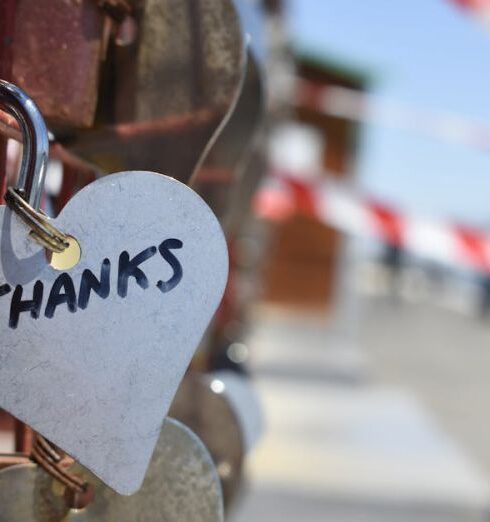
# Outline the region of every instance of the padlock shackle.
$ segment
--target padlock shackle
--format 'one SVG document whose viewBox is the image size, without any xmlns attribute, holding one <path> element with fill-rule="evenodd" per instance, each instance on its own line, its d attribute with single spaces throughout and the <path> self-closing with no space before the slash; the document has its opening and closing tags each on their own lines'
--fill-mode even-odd
<svg viewBox="0 0 490 522">
<path fill-rule="evenodd" d="M 4 80 L 0 80 L 0 107 L 13 115 L 18 122 L 24 138 L 22 163 L 16 188 L 21 192 L 24 198 L 35 210 L 39 210 L 40 203 L 43 190 L 49 151 L 49 145 L 48 132 L 43 118 L 38 108 L 32 99 L 20 88 Z"/>
</svg>

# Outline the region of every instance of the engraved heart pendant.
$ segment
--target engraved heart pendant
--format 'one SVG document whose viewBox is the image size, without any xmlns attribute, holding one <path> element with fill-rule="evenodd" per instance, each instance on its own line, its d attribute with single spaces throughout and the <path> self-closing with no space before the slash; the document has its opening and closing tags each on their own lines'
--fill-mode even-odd
<svg viewBox="0 0 490 522">
<path fill-rule="evenodd" d="M 78 192 L 49 224 L 69 235 L 70 249 L 75 243 L 78 253 L 75 266 L 62 270 L 38 243 L 29 236 L 30 229 L 15 211 L 0 205 L 0 406 L 63 449 L 119 493 L 132 494 L 142 482 L 167 411 L 192 356 L 221 299 L 227 279 L 228 259 L 226 243 L 219 223 L 204 201 L 188 187 L 166 176 L 149 172 L 122 172 L 99 179 Z"/>
</svg>

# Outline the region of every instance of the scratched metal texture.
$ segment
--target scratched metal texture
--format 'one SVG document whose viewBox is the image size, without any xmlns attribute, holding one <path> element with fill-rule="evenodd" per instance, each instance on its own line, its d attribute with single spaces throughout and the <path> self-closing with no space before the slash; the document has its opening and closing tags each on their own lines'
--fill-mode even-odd
<svg viewBox="0 0 490 522">
<path fill-rule="evenodd" d="M 131 522 L 223 522 L 223 500 L 218 475 L 208 451 L 196 435 L 177 421 L 166 418 L 142 488 L 135 494 L 127 498 L 116 494 L 78 464 L 72 470 L 87 480 L 95 490 L 94 501 L 83 510 L 69 510 L 64 500 L 64 487 L 34 463 L 15 466 L 0 471 L 0 522 L 74 522 L 78 521 Z"/>
<path fill-rule="evenodd" d="M 179 420 L 195 432 L 204 443 L 210 452 L 218 471 L 223 489 L 224 502 L 227 509 L 230 507 L 240 488 L 245 451 L 241 426 L 239 421 L 225 395 L 213 391 L 206 376 L 190 373 L 184 379 L 180 385 L 169 412 L 171 416 Z"/>
<path fill-rule="evenodd" d="M 159 174 L 130 172 L 111 175 L 89 185 L 72 198 L 52 224 L 77 238 L 81 245 L 82 255 L 80 263 L 68 272 L 77 291 L 83 270 L 88 268 L 99 278 L 102 259 L 111 260 L 111 292 L 105 300 L 93 293 L 88 308 L 71 314 L 65 303 L 58 307 L 53 318 L 33 318 L 22 312 L 18 329 L 8 328 L 11 293 L 0 298 L 0 406 L 56 444 L 120 493 L 132 494 L 141 484 L 164 418 L 191 357 L 220 301 L 227 280 L 228 260 L 225 240 L 218 222 L 203 200 L 185 185 Z M 23 285 L 25 298 L 32 299 L 34 282 L 40 280 L 44 282 L 43 315 L 49 290 L 59 273 L 47 263 L 44 251 L 28 237 L 26 227 L 6 207 L 0 206 L 0 284 Z M 183 249 L 173 251 L 183 266 L 183 279 L 173 290 L 162 295 L 155 282 L 170 279 L 173 269 L 157 254 L 140 266 L 149 279 L 149 288 L 143 289 L 130 277 L 127 298 L 121 298 L 116 292 L 118 261 L 121 251 L 127 251 L 131 257 L 151 246 L 158 246 L 165 238 L 177 238 L 183 242 Z"/>
<path fill-rule="evenodd" d="M 247 54 L 248 58 L 244 83 L 234 111 L 206 157 L 201 168 L 192 179 L 190 185 L 205 199 L 219 219 L 228 235 L 233 234 L 245 218 L 249 210 L 251 198 L 265 170 L 264 168 L 248 169 L 250 163 L 260 150 L 261 143 L 257 141 L 264 120 L 265 110 L 265 91 L 262 70 L 250 48 Z"/>
<path fill-rule="evenodd" d="M 210 386 L 216 385 L 223 386 L 222 394 L 228 402 L 239 423 L 242 435 L 243 443 L 246 454 L 250 453 L 255 447 L 263 435 L 265 427 L 264 420 L 264 414 L 260 396 L 252 379 L 248 377 L 231 370 L 219 370 L 204 375 Z"/>
<path fill-rule="evenodd" d="M 13 56 L 12 81 L 27 92 L 35 101 L 45 117 L 50 123 L 81 127 L 87 127 L 93 124 L 96 109 L 102 42 L 103 14 L 94 0 L 18 0 L 16 8 L 15 41 Z"/>
<path fill-rule="evenodd" d="M 132 46 L 115 49 L 108 63 L 112 63 L 114 70 L 105 92 L 101 92 L 100 105 L 104 110 L 97 129 L 71 136 L 66 143 L 71 150 L 108 172 L 116 170 L 145 169 L 165 173 L 187 183 L 223 126 L 233 109 L 240 92 L 245 70 L 245 44 L 239 17 L 231 0 L 147 0 L 139 19 L 139 37 Z"/>
</svg>

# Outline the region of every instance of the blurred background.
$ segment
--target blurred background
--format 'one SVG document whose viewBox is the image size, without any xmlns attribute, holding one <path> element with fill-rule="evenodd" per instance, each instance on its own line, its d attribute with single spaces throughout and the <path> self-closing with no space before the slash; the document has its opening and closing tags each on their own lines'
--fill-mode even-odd
<svg viewBox="0 0 490 522">
<path fill-rule="evenodd" d="M 247 463 L 248 486 L 235 510 L 233 520 L 376 521 L 450 521 L 489 520 L 490 429 L 487 420 L 490 364 L 488 198 L 490 187 L 490 106 L 487 99 L 490 79 L 485 60 L 490 51 L 489 2 L 418 0 L 410 2 L 335 0 L 287 0 L 268 2 L 269 76 L 271 112 L 268 146 L 269 172 L 254 200 L 255 215 L 265 220 L 252 221 L 243 239 L 260 251 L 262 272 L 257 302 L 253 304 L 246 343 L 250 354 L 249 364 L 264 407 L 265 432 Z"/>
</svg>

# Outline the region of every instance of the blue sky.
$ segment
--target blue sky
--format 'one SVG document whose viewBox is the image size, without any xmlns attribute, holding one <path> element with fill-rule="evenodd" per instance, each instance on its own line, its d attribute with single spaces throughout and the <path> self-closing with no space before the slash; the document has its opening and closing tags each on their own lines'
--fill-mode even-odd
<svg viewBox="0 0 490 522">
<path fill-rule="evenodd" d="M 289 0 L 288 25 L 295 46 L 342 61 L 373 77 L 372 92 L 392 100 L 414 104 L 422 108 L 447 111 L 478 119 L 490 125 L 490 29 L 446 0 Z M 490 154 L 409 132 L 364 124 L 357 173 L 360 183 L 373 194 L 412 212 L 438 217 L 445 217 L 490 227 Z"/>
</svg>

